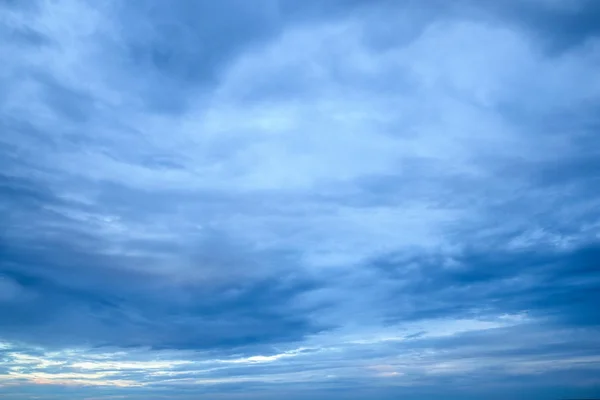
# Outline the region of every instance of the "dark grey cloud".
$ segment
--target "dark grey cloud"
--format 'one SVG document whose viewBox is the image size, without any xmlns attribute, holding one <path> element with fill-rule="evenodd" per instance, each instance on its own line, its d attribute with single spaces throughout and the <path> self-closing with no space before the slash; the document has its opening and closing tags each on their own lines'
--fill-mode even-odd
<svg viewBox="0 0 600 400">
<path fill-rule="evenodd" d="M 294 1 L 280 0 L 164 3 L 157 1 L 91 3 L 68 1 L 0 1 L 0 56 L 4 61 L 0 83 L 0 394 L 15 398 L 155 399 L 234 398 L 347 399 L 438 398 L 441 392 L 448 398 L 536 398 L 592 396 L 598 392 L 599 266 L 598 119 L 596 110 L 600 104 L 598 7 L 596 1 L 513 0 L 501 2 Z"/>
<path fill-rule="evenodd" d="M 534 33 L 537 39 L 543 42 L 548 51 L 555 53 L 569 50 L 574 47 L 579 46 L 592 39 L 597 38 L 600 33 L 600 25 L 598 21 L 600 14 L 600 7 L 596 1 L 590 0 L 582 0 L 569 3 L 554 1 L 512 1 L 501 3 L 490 2 L 490 6 L 493 11 L 514 21 L 521 27 Z"/>
<path fill-rule="evenodd" d="M 522 312 L 527 311 L 541 317 L 557 319 L 560 324 L 599 324 L 598 315 L 593 305 L 597 303 L 599 277 L 597 272 L 600 253 L 596 244 L 565 252 L 541 252 L 537 250 L 524 250 L 499 254 L 494 248 L 484 252 L 467 252 L 451 259 L 444 257 L 435 257 L 408 259 L 396 259 L 392 256 L 374 261 L 371 265 L 379 270 L 382 278 L 390 282 L 392 289 L 389 294 L 389 302 L 399 302 L 398 307 L 389 309 L 394 310 L 395 318 L 418 319 L 427 316 L 462 315 L 471 316 Z M 407 269 L 405 265 L 417 265 L 419 269 Z"/>
</svg>

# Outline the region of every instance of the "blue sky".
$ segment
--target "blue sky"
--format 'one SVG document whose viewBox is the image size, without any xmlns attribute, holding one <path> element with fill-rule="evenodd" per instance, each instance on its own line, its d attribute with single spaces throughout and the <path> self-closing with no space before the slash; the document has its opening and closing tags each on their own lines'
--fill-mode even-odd
<svg viewBox="0 0 600 400">
<path fill-rule="evenodd" d="M 370 399 L 546 399 L 600 396 L 600 67 L 600 2 L 593 0 L 425 0 L 192 0 L 160 1 L 0 0 L 0 395 L 12 400 L 213 399 L 365 400 Z"/>
</svg>

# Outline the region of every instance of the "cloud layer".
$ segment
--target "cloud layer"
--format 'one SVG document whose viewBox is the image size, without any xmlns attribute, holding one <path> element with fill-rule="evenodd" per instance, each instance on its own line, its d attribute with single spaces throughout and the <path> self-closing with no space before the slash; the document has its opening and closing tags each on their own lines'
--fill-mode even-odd
<svg viewBox="0 0 600 400">
<path fill-rule="evenodd" d="M 511 0 L 505 2 L 315 1 L 278 0 L 201 2 L 185 1 L 88 2 L 54 1 L 0 2 L 0 217 L 0 393 L 16 399 L 195 398 L 205 392 L 216 398 L 364 399 L 435 398 L 441 394 L 458 398 L 546 398 L 592 396 L 599 393 L 600 196 L 597 190 L 600 174 L 600 74 L 599 6 L 595 1 Z"/>
</svg>

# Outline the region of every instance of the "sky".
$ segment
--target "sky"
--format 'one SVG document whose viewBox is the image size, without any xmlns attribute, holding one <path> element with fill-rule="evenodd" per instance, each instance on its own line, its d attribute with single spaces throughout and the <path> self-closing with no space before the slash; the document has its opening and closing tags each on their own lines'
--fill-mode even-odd
<svg viewBox="0 0 600 400">
<path fill-rule="evenodd" d="M 600 0 L 132 0 L 0 0 L 0 397 L 10 400 L 230 400 L 405 400 L 554 399 L 600 397 L 600 167 Z"/>
</svg>

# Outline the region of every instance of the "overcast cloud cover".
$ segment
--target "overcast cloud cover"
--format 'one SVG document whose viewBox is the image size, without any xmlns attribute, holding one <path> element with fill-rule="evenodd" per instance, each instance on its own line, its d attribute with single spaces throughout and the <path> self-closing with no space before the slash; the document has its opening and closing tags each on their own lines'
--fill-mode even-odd
<svg viewBox="0 0 600 400">
<path fill-rule="evenodd" d="M 600 4 L 597 0 L 186 0 L 166 1 L 0 0 L 0 396 L 9 399 L 182 399 L 364 400 L 377 399 L 550 399 L 600 396 Z"/>
</svg>

